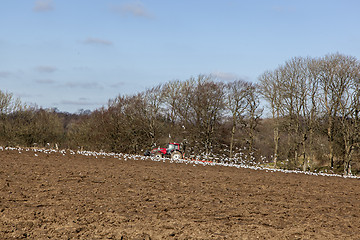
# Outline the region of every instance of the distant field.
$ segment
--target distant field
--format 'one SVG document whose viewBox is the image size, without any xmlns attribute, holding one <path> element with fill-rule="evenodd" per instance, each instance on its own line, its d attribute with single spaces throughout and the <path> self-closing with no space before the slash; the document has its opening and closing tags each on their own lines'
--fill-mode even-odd
<svg viewBox="0 0 360 240">
<path fill-rule="evenodd" d="M 0 239 L 18 239 L 22 238 L 39 239 L 274 239 L 360 239 L 360 179 L 348 179 L 337 177 L 311 176 L 303 174 L 287 173 L 215 166 L 204 166 L 197 164 L 181 164 L 165 161 L 135 160 L 137 157 L 122 156 L 121 159 L 106 155 L 88 156 L 66 152 L 39 152 L 20 150 L 0 150 Z"/>
</svg>

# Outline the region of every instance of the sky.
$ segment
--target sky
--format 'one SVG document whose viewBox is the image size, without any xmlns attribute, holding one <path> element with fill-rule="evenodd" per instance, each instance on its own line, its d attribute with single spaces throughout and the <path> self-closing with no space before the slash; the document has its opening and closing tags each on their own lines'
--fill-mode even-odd
<svg viewBox="0 0 360 240">
<path fill-rule="evenodd" d="M 108 100 L 120 95 L 131 95 L 175 79 L 183 80 L 203 74 L 210 74 L 224 82 L 240 79 L 256 83 L 259 75 L 268 70 L 273 70 L 286 61 L 294 57 L 321 57 L 328 54 L 337 53 L 353 56 L 360 60 L 360 1 L 356 0 L 183 0 L 20 0 L 0 0 L 0 91 L 11 93 L 20 98 L 22 102 L 44 108 L 56 108 L 60 111 L 75 113 L 81 110 L 93 110 L 107 106 Z"/>
</svg>

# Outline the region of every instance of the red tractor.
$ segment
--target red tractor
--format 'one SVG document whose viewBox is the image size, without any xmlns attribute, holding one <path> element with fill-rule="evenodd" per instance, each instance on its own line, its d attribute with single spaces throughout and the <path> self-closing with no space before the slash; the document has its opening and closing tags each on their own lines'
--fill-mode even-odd
<svg viewBox="0 0 360 240">
<path fill-rule="evenodd" d="M 152 150 L 151 151 L 147 150 L 144 155 L 147 156 L 153 156 L 157 158 L 168 157 L 175 160 L 180 159 L 184 156 L 183 155 L 179 143 L 169 143 L 166 148 L 155 148 Z"/>
</svg>

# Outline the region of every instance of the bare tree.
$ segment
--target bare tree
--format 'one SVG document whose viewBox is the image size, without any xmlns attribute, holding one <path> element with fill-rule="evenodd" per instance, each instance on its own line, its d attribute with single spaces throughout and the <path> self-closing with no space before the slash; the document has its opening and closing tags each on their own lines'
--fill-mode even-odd
<svg viewBox="0 0 360 240">
<path fill-rule="evenodd" d="M 349 69 L 352 59 L 349 57 L 339 54 L 331 54 L 333 55 L 328 55 L 321 59 L 321 69 L 320 82 L 322 90 L 323 98 L 323 102 L 325 113 L 327 117 L 327 132 L 329 144 L 329 157 L 330 167 L 333 168 L 334 167 L 334 163 L 335 131 L 335 121 L 337 117 L 340 110 L 343 98 L 345 96 L 353 77 Z"/>
<path fill-rule="evenodd" d="M 244 118 L 244 114 L 249 102 L 247 98 L 248 94 L 248 83 L 242 80 L 236 80 L 236 81 L 228 83 L 225 88 L 226 92 L 226 107 L 229 112 L 231 116 L 232 122 L 230 145 L 229 157 L 232 158 L 233 154 L 234 138 L 238 122 Z"/>
<path fill-rule="evenodd" d="M 260 99 L 259 86 L 255 84 L 249 83 L 247 89 L 246 101 L 247 103 L 245 119 L 245 129 L 248 135 L 249 139 L 249 152 L 251 153 L 253 152 L 255 133 L 257 127 L 259 123 L 260 118 L 263 112 L 263 110 L 260 106 Z"/>
<path fill-rule="evenodd" d="M 145 109 L 145 114 L 144 119 L 146 119 L 148 129 L 147 130 L 149 138 L 150 137 L 152 146 L 155 145 L 159 138 L 158 134 L 160 133 L 162 125 L 161 123 L 162 119 L 161 111 L 161 107 L 164 101 L 163 94 L 162 86 L 158 84 L 158 86 L 152 88 L 145 91 L 144 99 Z"/>
<path fill-rule="evenodd" d="M 130 153 L 138 153 L 142 148 L 147 147 L 151 144 L 151 138 L 149 138 L 149 124 L 143 124 L 149 121 L 146 118 L 147 111 L 146 110 L 146 104 L 144 100 L 144 93 L 139 93 L 139 94 L 126 98 L 125 115 L 125 120 L 124 124 L 125 124 L 126 135 L 129 136 L 130 143 L 129 145 L 131 148 Z"/>
<path fill-rule="evenodd" d="M 303 156 L 304 160 L 303 165 L 303 171 L 306 171 L 308 169 L 309 165 L 313 163 L 315 159 L 315 139 L 314 135 L 319 123 L 318 119 L 320 118 L 319 114 L 321 93 L 319 91 L 319 80 L 320 74 L 319 61 L 315 59 L 308 58 L 307 61 L 306 73 L 307 77 L 307 97 L 305 98 L 305 102 L 303 110 L 303 114 L 305 125 L 305 131 L 303 139 Z M 309 149 L 308 158 L 306 155 L 306 142 L 307 138 L 309 143 Z"/>
<path fill-rule="evenodd" d="M 341 94 L 341 96 L 336 96 L 339 101 L 339 117 L 341 125 L 342 132 L 344 144 L 344 155 L 343 159 L 344 163 L 344 174 L 351 174 L 351 165 L 352 155 L 355 148 L 357 144 L 359 144 L 359 127 L 360 91 L 360 86 L 359 82 L 360 76 L 360 65 L 357 60 L 353 57 L 342 56 L 341 63 L 340 61 L 341 67 L 337 74 L 342 87 L 343 91 L 336 92 L 336 94 Z"/>
<path fill-rule="evenodd" d="M 299 158 L 301 150 L 301 145 L 304 147 L 306 142 L 307 130 L 306 126 L 303 122 L 306 116 L 305 106 L 308 94 L 307 75 L 307 61 L 303 58 L 293 58 L 285 63 L 279 70 L 282 71 L 282 75 L 280 88 L 282 97 L 281 101 L 284 112 L 284 118 L 287 131 L 289 135 L 288 138 L 288 146 L 291 153 L 287 156 L 294 160 L 294 164 L 296 167 L 299 163 Z M 306 150 L 303 148 L 303 156 L 305 161 Z"/>
<path fill-rule="evenodd" d="M 178 122 L 180 118 L 179 114 L 179 110 L 181 107 L 182 89 L 184 84 L 179 80 L 174 80 L 176 81 L 171 81 L 165 84 L 163 88 L 162 94 L 164 98 L 164 104 L 165 102 L 168 117 L 173 125 L 174 125 L 177 120 Z"/>
<path fill-rule="evenodd" d="M 224 105 L 224 95 L 223 88 L 220 83 L 216 83 L 211 81 L 211 77 L 203 75 L 199 75 L 196 80 L 196 85 L 192 92 L 190 96 L 191 100 L 189 101 L 190 105 L 190 121 L 195 131 L 194 132 L 196 135 L 198 145 L 205 150 L 205 155 L 208 156 L 213 147 L 215 130 L 219 123 L 223 109 Z"/>
<path fill-rule="evenodd" d="M 263 74 L 259 76 L 259 83 L 261 94 L 264 98 L 270 105 L 272 116 L 274 120 L 275 124 L 273 132 L 274 132 L 274 151 L 273 158 L 274 166 L 276 169 L 279 155 L 279 146 L 280 134 L 279 128 L 280 122 L 280 118 L 282 115 L 282 107 L 281 103 L 282 99 L 280 87 L 281 87 L 282 72 L 277 69 L 273 71 L 267 71 L 263 73 Z"/>
<path fill-rule="evenodd" d="M 13 123 L 9 122 L 10 118 L 11 113 L 12 115 L 12 119 L 14 119 L 14 115 L 15 115 L 24 110 L 26 110 L 26 105 L 21 102 L 19 98 L 14 98 L 13 94 L 12 93 L 4 92 L 0 90 L 0 141 L 7 144 L 9 143 L 11 138 L 14 138 L 14 134 L 15 134 L 14 130 L 16 130 Z M 17 126 L 21 128 L 21 125 Z"/>
<path fill-rule="evenodd" d="M 18 111 L 24 109 L 25 105 L 20 102 L 22 101 L 18 98 L 14 98 L 14 97 L 12 93 L 2 92 L 0 89 L 0 114 L 7 114 Z"/>
<path fill-rule="evenodd" d="M 196 132 L 193 124 L 191 120 L 193 111 L 191 106 L 192 100 L 193 92 L 196 87 L 196 78 L 191 78 L 185 81 L 176 80 L 168 82 L 164 85 L 162 94 L 164 99 L 165 116 L 170 122 L 170 126 L 168 126 L 166 134 L 169 134 L 169 140 L 173 140 L 180 141 L 184 144 L 183 149 L 187 143 L 189 139 L 192 146 L 194 145 Z"/>
</svg>

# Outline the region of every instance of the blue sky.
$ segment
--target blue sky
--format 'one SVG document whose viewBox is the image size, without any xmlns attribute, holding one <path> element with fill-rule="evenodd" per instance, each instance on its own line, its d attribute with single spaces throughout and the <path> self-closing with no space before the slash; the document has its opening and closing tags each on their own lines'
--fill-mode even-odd
<svg viewBox="0 0 360 240">
<path fill-rule="evenodd" d="M 239 78 L 256 83 L 258 76 L 267 70 L 272 70 L 289 59 L 299 56 L 317 57 L 336 52 L 360 58 L 360 1 L 354 0 L 232 0 L 192 0 L 173 1 L 169 0 L 128 0 L 26 0 L 22 1 L 2 0 L 0 8 L 0 90 L 12 93 L 24 102 L 46 108 L 55 107 L 62 111 L 75 112 L 81 109 L 94 109 L 107 105 L 108 100 L 120 94 L 132 94 L 174 79 L 184 80 L 199 74 L 212 74 L 222 81 L 229 81 Z"/>
</svg>

